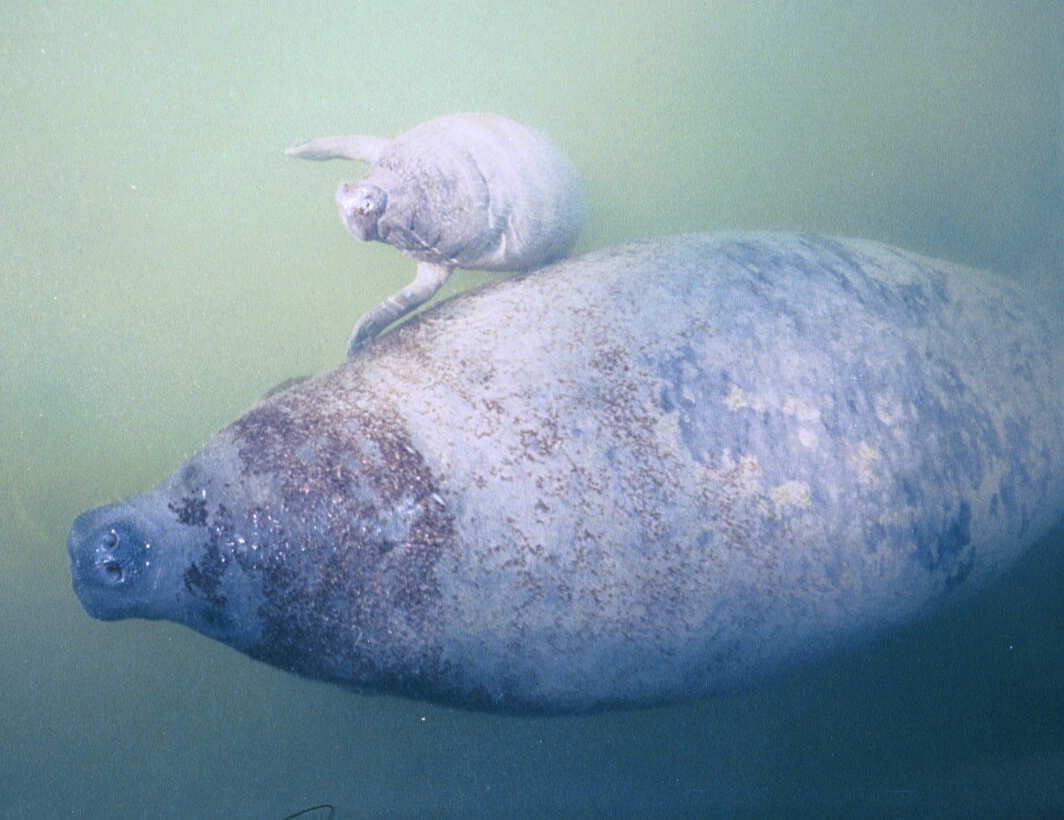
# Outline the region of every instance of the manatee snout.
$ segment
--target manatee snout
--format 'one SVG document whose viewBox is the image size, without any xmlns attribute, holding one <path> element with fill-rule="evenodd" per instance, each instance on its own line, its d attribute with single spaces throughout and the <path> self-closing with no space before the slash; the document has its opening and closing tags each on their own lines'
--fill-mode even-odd
<svg viewBox="0 0 1064 820">
<path fill-rule="evenodd" d="M 387 193 L 377 186 L 346 183 L 339 186 L 336 198 L 343 222 L 351 233 L 363 241 L 384 240 L 378 233 L 378 223 L 387 206 Z"/>
<path fill-rule="evenodd" d="M 105 620 L 112 620 L 130 617 L 151 617 L 145 604 L 153 588 L 152 578 L 154 574 L 152 547 L 156 539 L 150 521 L 122 502 L 95 508 L 83 513 L 73 522 L 66 547 L 70 557 L 74 591 L 87 612 L 94 617 Z"/>
</svg>

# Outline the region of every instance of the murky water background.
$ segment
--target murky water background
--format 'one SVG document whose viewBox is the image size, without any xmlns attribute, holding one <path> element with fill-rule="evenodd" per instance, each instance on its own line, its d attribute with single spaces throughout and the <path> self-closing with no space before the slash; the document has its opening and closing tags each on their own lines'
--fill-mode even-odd
<svg viewBox="0 0 1064 820">
<path fill-rule="evenodd" d="M 407 281 L 413 265 L 391 248 L 358 244 L 340 227 L 331 192 L 357 165 L 297 163 L 280 154 L 295 139 L 339 132 L 396 133 L 433 116 L 466 109 L 502 112 L 550 132 L 586 178 L 591 214 L 582 249 L 658 234 L 729 227 L 792 228 L 871 237 L 939 256 L 1000 269 L 1053 268 L 1064 244 L 1064 7 L 1058 1 L 898 2 L 470 2 L 149 4 L 10 0 L 0 12 L 0 734 L 0 818 L 274 818 L 326 800 L 345 818 L 834 816 L 839 817 L 1009 816 L 1064 807 L 1064 533 L 1043 546 L 1017 572 L 979 599 L 848 657 L 761 691 L 674 708 L 580 719 L 525 720 L 470 714 L 391 699 L 361 697 L 271 670 L 177 626 L 136 622 L 98 624 L 83 613 L 71 593 L 64 544 L 69 523 L 81 509 L 152 486 L 274 382 L 339 363 L 354 318 Z M 483 279 L 459 272 L 447 293 Z"/>
</svg>

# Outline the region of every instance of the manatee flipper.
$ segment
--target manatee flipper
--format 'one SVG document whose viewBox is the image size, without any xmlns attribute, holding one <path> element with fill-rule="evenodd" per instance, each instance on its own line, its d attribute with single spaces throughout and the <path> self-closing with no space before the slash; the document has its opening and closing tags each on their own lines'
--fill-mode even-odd
<svg viewBox="0 0 1064 820">
<path fill-rule="evenodd" d="M 390 141 L 385 139 L 369 135 L 351 135 L 319 138 L 296 143 L 284 151 L 286 155 L 306 160 L 323 161 L 334 159 L 343 159 L 367 162 L 372 164 L 377 162 Z"/>
<path fill-rule="evenodd" d="M 420 261 L 417 265 L 415 279 L 410 284 L 363 315 L 356 323 L 348 346 L 347 355 L 352 357 L 362 341 L 377 335 L 392 322 L 412 311 L 432 298 L 448 279 L 455 266 Z"/>
<path fill-rule="evenodd" d="M 311 377 L 307 375 L 292 377 L 284 380 L 275 385 L 262 394 L 258 401 L 261 403 L 295 386 L 304 382 Z"/>
</svg>

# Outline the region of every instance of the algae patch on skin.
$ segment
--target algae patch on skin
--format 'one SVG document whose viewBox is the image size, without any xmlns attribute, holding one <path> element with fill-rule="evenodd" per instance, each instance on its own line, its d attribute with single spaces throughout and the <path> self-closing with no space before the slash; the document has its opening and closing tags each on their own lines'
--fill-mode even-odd
<svg viewBox="0 0 1064 820">
<path fill-rule="evenodd" d="M 733 387 L 731 391 L 724 399 L 724 404 L 729 410 L 736 411 L 743 409 L 750 409 L 756 412 L 763 412 L 766 408 L 764 401 L 737 387 Z"/>
<path fill-rule="evenodd" d="M 857 473 L 859 481 L 864 484 L 872 483 L 878 472 L 877 464 L 881 458 L 880 452 L 865 441 L 860 441 L 855 453 L 850 455 L 849 459 L 850 465 Z"/>
<path fill-rule="evenodd" d="M 778 517 L 794 510 L 808 510 L 812 508 L 812 497 L 810 487 L 805 481 L 791 480 L 770 489 L 769 496 L 773 503 L 775 512 Z"/>
</svg>

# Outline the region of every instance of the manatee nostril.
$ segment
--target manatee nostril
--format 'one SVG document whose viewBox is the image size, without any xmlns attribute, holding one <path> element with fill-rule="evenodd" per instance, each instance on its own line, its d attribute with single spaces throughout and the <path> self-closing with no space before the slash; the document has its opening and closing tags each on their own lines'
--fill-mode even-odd
<svg viewBox="0 0 1064 820">
<path fill-rule="evenodd" d="M 113 527 L 102 531 L 96 539 L 95 560 L 95 571 L 100 581 L 107 585 L 122 585 L 136 576 L 136 568 L 132 561 L 137 560 L 132 551 L 139 539 L 128 534 L 123 527 Z"/>
</svg>

